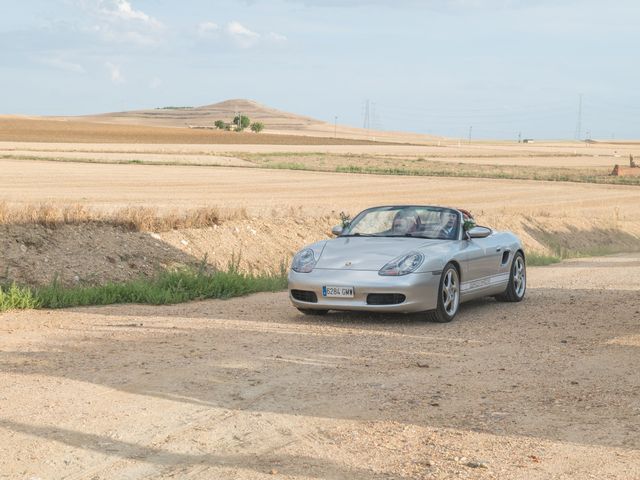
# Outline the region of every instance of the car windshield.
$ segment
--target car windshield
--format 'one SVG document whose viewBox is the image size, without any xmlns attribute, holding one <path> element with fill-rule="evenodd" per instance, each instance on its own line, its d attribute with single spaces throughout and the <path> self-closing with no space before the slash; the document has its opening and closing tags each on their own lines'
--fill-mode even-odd
<svg viewBox="0 0 640 480">
<path fill-rule="evenodd" d="M 357 215 L 350 224 L 343 232 L 341 236 L 378 236 L 383 237 L 404 236 L 439 239 L 458 239 L 460 225 L 459 214 L 456 210 L 438 207 L 402 206 L 391 206 L 389 207 L 379 207 L 366 210 Z"/>
</svg>

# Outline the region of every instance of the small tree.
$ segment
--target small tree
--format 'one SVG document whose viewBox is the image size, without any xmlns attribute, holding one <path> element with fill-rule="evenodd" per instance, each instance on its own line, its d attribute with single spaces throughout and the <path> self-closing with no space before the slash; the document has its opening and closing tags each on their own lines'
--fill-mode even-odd
<svg viewBox="0 0 640 480">
<path fill-rule="evenodd" d="M 250 125 L 250 129 L 254 132 L 256 133 L 260 133 L 265 127 L 263 123 L 259 122 L 255 122 Z"/>
<path fill-rule="evenodd" d="M 214 122 L 214 126 L 218 129 L 224 130 L 226 127 L 226 126 L 225 122 L 221 120 L 218 120 Z"/>
<path fill-rule="evenodd" d="M 240 116 L 235 116 L 233 122 L 236 126 L 236 130 L 241 131 L 249 127 L 250 123 L 251 123 L 249 117 L 248 117 L 244 115 Z"/>
</svg>

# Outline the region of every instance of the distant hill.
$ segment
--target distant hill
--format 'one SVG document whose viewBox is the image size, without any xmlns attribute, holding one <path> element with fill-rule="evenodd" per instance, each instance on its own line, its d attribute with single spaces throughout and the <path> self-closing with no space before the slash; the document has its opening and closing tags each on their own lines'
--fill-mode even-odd
<svg viewBox="0 0 640 480">
<path fill-rule="evenodd" d="M 273 109 L 250 100 L 234 99 L 210 105 L 195 107 L 168 107 L 145 110 L 118 112 L 87 116 L 82 118 L 121 123 L 132 123 L 157 126 L 183 127 L 188 126 L 212 126 L 216 120 L 223 120 L 230 123 L 234 116 L 240 113 L 249 117 L 254 121 L 261 121 L 273 129 L 302 129 L 311 125 L 323 123 L 318 120 Z"/>
<path fill-rule="evenodd" d="M 368 130 L 340 125 L 334 130 L 333 124 L 305 116 L 278 110 L 248 99 L 233 99 L 210 105 L 195 107 L 166 107 L 153 109 L 118 112 L 67 118 L 101 123 L 124 124 L 171 127 L 212 127 L 216 120 L 231 122 L 235 115 L 240 114 L 246 115 L 253 121 L 259 121 L 265 124 L 267 133 L 321 137 L 337 137 L 342 138 L 410 143 L 432 143 L 440 138 L 438 137 L 401 132 L 392 132 Z"/>
</svg>

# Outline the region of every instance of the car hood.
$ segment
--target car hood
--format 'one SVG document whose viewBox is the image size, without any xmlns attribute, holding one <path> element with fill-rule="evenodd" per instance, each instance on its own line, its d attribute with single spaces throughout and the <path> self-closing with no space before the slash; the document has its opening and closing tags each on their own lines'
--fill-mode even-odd
<svg viewBox="0 0 640 480">
<path fill-rule="evenodd" d="M 416 250 L 421 250 L 426 247 L 444 244 L 444 240 L 430 240 L 418 238 L 402 237 L 341 237 L 327 241 L 320 257 L 314 268 L 323 269 L 372 270 L 379 271 L 386 263 L 401 255 Z"/>
</svg>

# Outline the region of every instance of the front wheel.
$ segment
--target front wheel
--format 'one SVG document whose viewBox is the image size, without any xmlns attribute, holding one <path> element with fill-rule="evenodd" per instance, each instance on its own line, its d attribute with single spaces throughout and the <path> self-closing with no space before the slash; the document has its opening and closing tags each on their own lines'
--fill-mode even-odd
<svg viewBox="0 0 640 480">
<path fill-rule="evenodd" d="M 514 256 L 511 267 L 509 281 L 505 292 L 496 296 L 496 300 L 507 302 L 519 302 L 523 300 L 526 292 L 526 265 L 524 257 L 521 252 L 517 252 Z"/>
<path fill-rule="evenodd" d="M 458 311 L 460 300 L 460 286 L 458 270 L 452 263 L 448 263 L 444 269 L 441 277 L 439 286 L 437 308 L 434 310 L 427 312 L 427 319 L 432 322 L 445 323 L 452 321 Z"/>
</svg>

